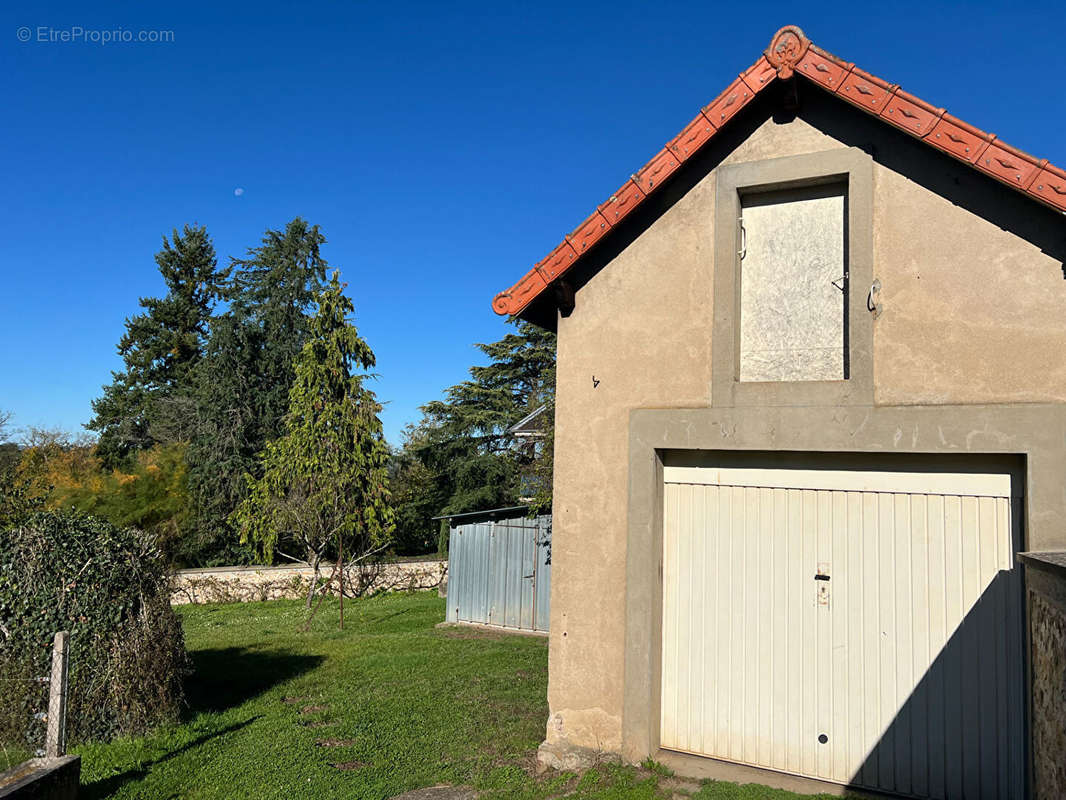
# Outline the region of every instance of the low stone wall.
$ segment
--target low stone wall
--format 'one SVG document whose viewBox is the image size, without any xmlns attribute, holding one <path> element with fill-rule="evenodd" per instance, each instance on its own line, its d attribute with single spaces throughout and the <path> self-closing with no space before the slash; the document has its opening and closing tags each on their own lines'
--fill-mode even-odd
<svg viewBox="0 0 1066 800">
<path fill-rule="evenodd" d="M 1032 733 L 1034 798 L 1056 800 L 1066 797 L 1066 723 L 1066 552 L 1054 553 L 1022 553 L 1018 558 L 1026 565 L 1027 599 L 1030 625 L 1032 678 Z"/>
<path fill-rule="evenodd" d="M 309 566 L 275 566 L 225 567 L 177 571 L 171 580 L 171 603 L 177 605 L 193 603 L 229 603 L 305 597 L 313 574 Z M 348 586 L 357 586 L 361 580 L 369 583 L 364 592 L 425 589 L 437 588 L 446 578 L 447 561 L 428 560 L 385 564 L 370 570 L 346 570 L 346 595 Z M 328 579 L 333 568 L 332 563 L 321 566 L 320 573 L 323 580 Z M 337 587 L 335 582 L 330 591 L 336 593 Z"/>
</svg>

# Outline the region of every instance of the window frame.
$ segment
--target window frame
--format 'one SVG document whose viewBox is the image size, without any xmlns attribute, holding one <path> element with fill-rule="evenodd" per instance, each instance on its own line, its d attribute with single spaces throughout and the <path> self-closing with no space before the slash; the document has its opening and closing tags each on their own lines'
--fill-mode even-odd
<svg viewBox="0 0 1066 800">
<path fill-rule="evenodd" d="M 873 158 L 858 148 L 850 147 L 809 154 L 723 165 L 716 170 L 715 251 L 714 260 L 711 401 L 716 406 L 873 405 L 873 317 L 866 306 L 873 281 Z M 845 334 L 849 378 L 831 381 L 802 381 L 744 382 L 739 381 L 741 246 L 741 197 L 750 194 L 829 184 L 845 185 L 845 260 L 849 275 Z"/>
</svg>

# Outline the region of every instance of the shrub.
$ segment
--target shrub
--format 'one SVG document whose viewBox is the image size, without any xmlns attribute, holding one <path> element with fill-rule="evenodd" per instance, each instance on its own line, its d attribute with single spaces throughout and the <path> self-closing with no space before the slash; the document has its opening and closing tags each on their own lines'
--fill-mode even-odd
<svg viewBox="0 0 1066 800">
<path fill-rule="evenodd" d="M 104 467 L 92 441 L 56 431 L 31 429 L 25 446 L 18 458 L 14 472 L 28 495 L 40 499 L 46 509 L 58 511 L 74 510 L 105 519 L 119 527 L 133 526 L 154 534 L 171 561 L 190 555 L 196 544 L 184 541 L 182 534 L 188 515 L 187 469 L 184 443 L 160 444 L 132 455 L 114 469 Z"/>
<path fill-rule="evenodd" d="M 67 731 L 69 741 L 109 738 L 117 734 L 135 734 L 176 717 L 183 702 L 182 680 L 189 667 L 180 623 L 170 607 L 168 579 L 163 558 L 150 535 L 133 528 L 120 529 L 96 517 L 40 511 L 24 515 L 0 534 L 0 674 L 22 678 L 49 675 L 52 638 L 57 630 L 71 632 Z M 41 723 L 33 719 L 33 713 L 43 709 L 41 686 L 22 680 L 0 681 L 0 741 L 40 741 Z"/>
</svg>

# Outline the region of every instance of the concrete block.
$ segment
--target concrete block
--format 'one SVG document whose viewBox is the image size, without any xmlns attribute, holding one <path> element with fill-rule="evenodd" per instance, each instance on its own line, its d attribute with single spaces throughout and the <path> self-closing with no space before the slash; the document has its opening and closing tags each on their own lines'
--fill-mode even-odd
<svg viewBox="0 0 1066 800">
<path fill-rule="evenodd" d="M 69 755 L 57 758 L 32 759 L 17 766 L 0 775 L 0 800 L 77 800 L 80 777 L 80 756 Z"/>
</svg>

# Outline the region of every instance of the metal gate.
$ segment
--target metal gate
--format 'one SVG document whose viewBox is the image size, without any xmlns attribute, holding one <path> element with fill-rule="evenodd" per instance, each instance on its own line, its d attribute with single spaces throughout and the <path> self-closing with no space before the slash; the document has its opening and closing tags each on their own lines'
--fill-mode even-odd
<svg viewBox="0 0 1066 800">
<path fill-rule="evenodd" d="M 499 511 L 460 515 L 450 518 L 447 621 L 482 624 L 520 630 L 548 631 L 549 620 L 551 515 L 527 517 L 517 509 L 503 509 L 508 515 L 499 518 Z"/>
</svg>

